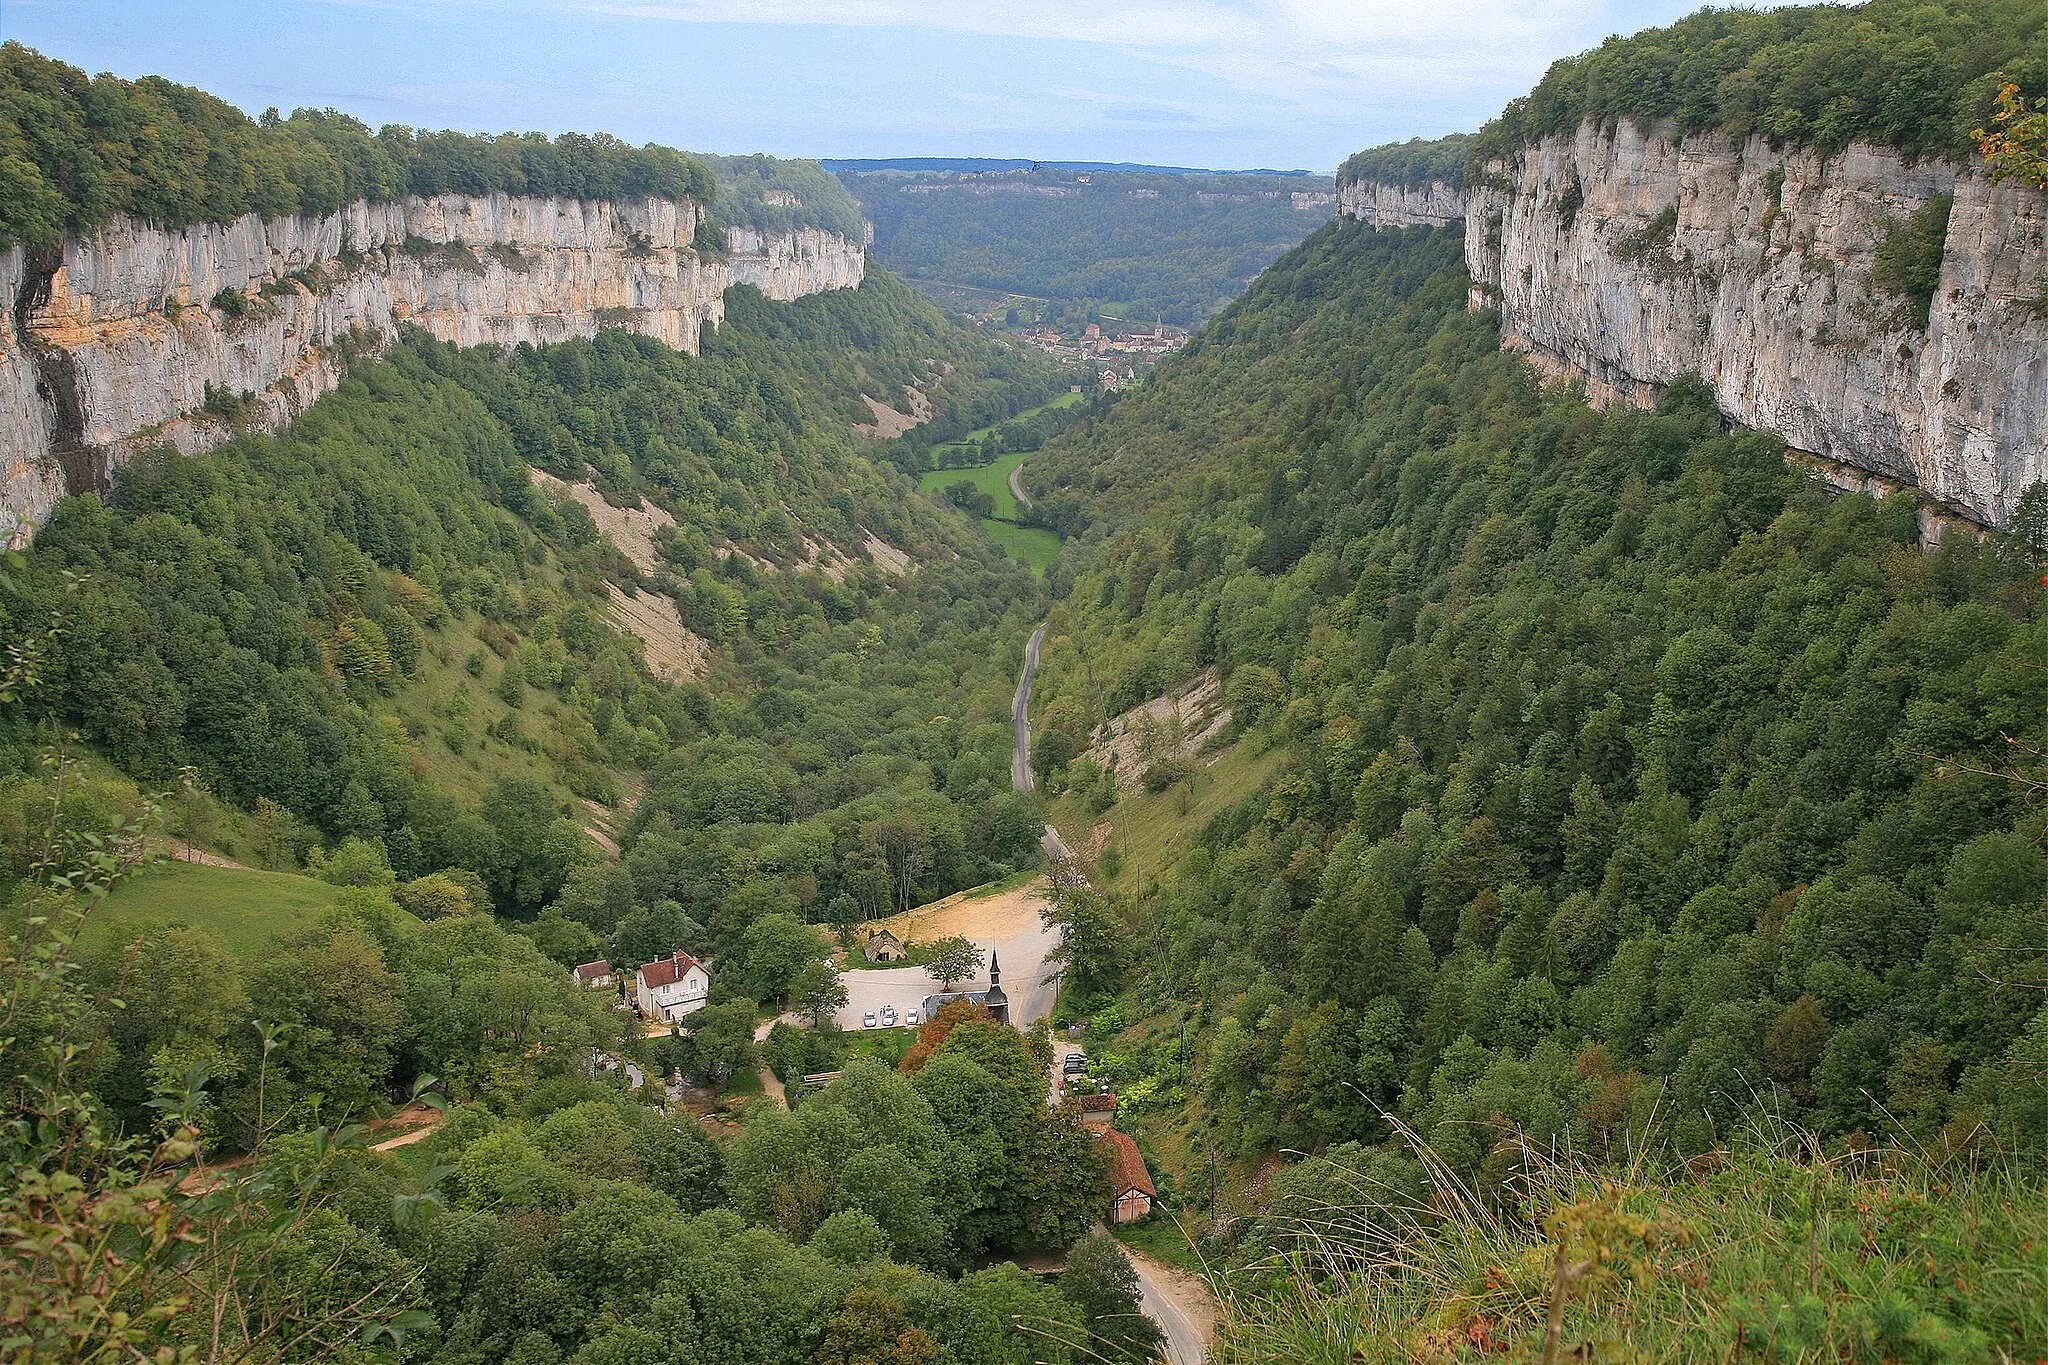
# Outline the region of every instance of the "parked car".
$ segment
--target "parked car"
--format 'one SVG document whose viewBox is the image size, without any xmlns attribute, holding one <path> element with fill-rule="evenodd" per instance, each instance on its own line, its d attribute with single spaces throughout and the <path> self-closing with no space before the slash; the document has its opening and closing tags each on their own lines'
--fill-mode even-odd
<svg viewBox="0 0 2048 1365">
<path fill-rule="evenodd" d="M 898 1023 L 898 1014 L 894 1006 L 885 1006 L 880 1014 L 883 1027 L 895 1027 Z"/>
<path fill-rule="evenodd" d="M 1086 1073 L 1088 1063 L 1086 1054 L 1078 1052 L 1067 1054 L 1063 1062 L 1063 1074 L 1071 1076 Z"/>
<path fill-rule="evenodd" d="M 915 1008 L 911 1008 L 906 1012 L 905 1019 L 906 1026 L 917 1026 L 919 1023 L 919 1011 Z"/>
<path fill-rule="evenodd" d="M 863 1027 L 870 1029 L 875 1028 L 877 1024 L 876 1016 L 874 1012 L 870 1011 L 863 1014 Z"/>
</svg>

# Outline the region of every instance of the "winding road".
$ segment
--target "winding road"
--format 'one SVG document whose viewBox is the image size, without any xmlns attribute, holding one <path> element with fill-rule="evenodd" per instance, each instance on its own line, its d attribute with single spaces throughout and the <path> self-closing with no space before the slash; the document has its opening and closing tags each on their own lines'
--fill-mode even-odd
<svg viewBox="0 0 2048 1365">
<path fill-rule="evenodd" d="M 1028 511 L 1031 505 L 1031 500 L 1022 488 L 1020 480 L 1021 463 L 1011 469 L 1008 476 L 1008 485 L 1017 504 L 1019 512 Z"/>
<path fill-rule="evenodd" d="M 1031 690 L 1046 632 L 1046 627 L 1042 622 L 1034 631 L 1027 644 L 1019 681 L 1013 700 L 1013 787 L 1020 792 L 1033 792 L 1035 784 L 1030 765 L 1031 735 L 1029 717 Z M 1054 828 L 1048 823 L 1042 831 L 1041 844 L 1048 858 L 1056 867 L 1070 858 L 1071 853 Z"/>
<path fill-rule="evenodd" d="M 1204 1365 L 1215 1318 L 1215 1299 L 1198 1279 L 1125 1246 L 1126 1253 L 1139 1280 L 1143 1311 L 1160 1326 L 1165 1336 L 1164 1356 L 1170 1365 Z M 1013 700 L 1013 787 L 1026 793 L 1035 789 L 1029 759 L 1031 739 L 1029 712 L 1032 686 L 1047 629 L 1041 623 L 1028 640 L 1019 682 Z M 1044 828 L 1040 843 L 1056 870 L 1072 856 L 1055 829 L 1048 823 Z M 1054 1067 L 1073 1046 L 1055 1041 Z M 1021 505 L 1028 505 L 1012 469 L 1010 484 Z M 1053 1103 L 1057 1103 L 1057 1073 L 1049 1076 L 1053 1086 Z"/>
</svg>

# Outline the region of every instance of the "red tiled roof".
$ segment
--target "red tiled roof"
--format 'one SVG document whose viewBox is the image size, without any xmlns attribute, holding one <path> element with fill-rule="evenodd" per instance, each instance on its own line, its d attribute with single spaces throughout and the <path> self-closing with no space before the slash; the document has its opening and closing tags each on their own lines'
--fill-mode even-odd
<svg viewBox="0 0 2048 1365">
<path fill-rule="evenodd" d="M 611 969 L 608 960 L 599 960 L 590 963 L 580 964 L 573 968 L 574 974 L 581 980 L 591 980 L 610 975 Z"/>
<path fill-rule="evenodd" d="M 641 982 L 650 989 L 677 983 L 692 968 L 702 966 L 689 954 L 678 949 L 667 958 L 648 963 L 639 969 L 638 974 Z"/>
<path fill-rule="evenodd" d="M 1117 1107 L 1117 1097 L 1112 1094 L 1102 1094 L 1098 1095 L 1081 1095 L 1077 1097 L 1079 1108 L 1083 1113 L 1106 1112 L 1114 1112 Z"/>
<path fill-rule="evenodd" d="M 1129 1135 L 1117 1130 L 1109 1129 L 1101 1133 L 1098 1140 L 1108 1145 L 1111 1153 L 1113 1189 L 1118 1198 L 1134 1189 L 1150 1197 L 1155 1194 L 1154 1187 L 1137 1144 Z"/>
</svg>

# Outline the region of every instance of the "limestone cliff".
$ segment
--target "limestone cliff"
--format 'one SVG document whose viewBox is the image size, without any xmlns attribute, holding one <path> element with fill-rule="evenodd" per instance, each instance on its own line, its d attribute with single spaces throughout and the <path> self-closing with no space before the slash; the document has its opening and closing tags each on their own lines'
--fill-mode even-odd
<svg viewBox="0 0 2048 1365">
<path fill-rule="evenodd" d="M 1444 226 L 1463 219 L 1465 212 L 1463 191 L 1438 180 L 1416 185 L 1359 179 L 1339 183 L 1334 197 L 1337 215 L 1376 227 L 1405 226 Z"/>
<path fill-rule="evenodd" d="M 1834 156 L 1712 134 L 1681 138 L 1626 122 L 1544 140 L 1511 161 L 1492 164 L 1464 193 L 1474 305 L 1499 308 L 1504 342 L 1547 368 L 1584 377 L 1595 400 L 1653 401 L 1660 385 L 1689 370 L 1705 375 L 1731 420 L 1776 431 L 1844 486 L 1909 484 L 1979 522 L 1998 524 L 2029 485 L 2048 473 L 2048 196 L 1936 160 L 1912 165 L 1891 149 L 1857 144 Z M 1938 288 L 1924 329 L 1904 301 L 1873 282 L 1873 259 L 1889 231 L 1932 198 L 1953 195 Z M 1377 190 L 1354 187 L 1352 218 L 1376 222 Z"/>
<path fill-rule="evenodd" d="M 381 346 L 406 322 L 461 344 L 557 341 L 623 325 L 694 352 L 702 325 L 722 321 L 725 288 L 745 283 L 781 300 L 862 282 L 863 245 L 811 227 L 773 235 L 734 227 L 724 255 L 701 255 L 692 248 L 699 213 L 693 204 L 656 198 L 613 203 L 492 194 L 356 204 L 331 215 L 261 218 L 167 230 L 123 217 L 39 260 L 17 247 L 0 256 L 0 293 L 13 302 L 11 325 L 0 329 L 0 540 L 26 535 L 64 492 L 105 487 L 126 454 L 162 440 L 192 451 L 220 442 L 240 423 L 280 424 L 339 382 L 339 341 Z"/>
</svg>

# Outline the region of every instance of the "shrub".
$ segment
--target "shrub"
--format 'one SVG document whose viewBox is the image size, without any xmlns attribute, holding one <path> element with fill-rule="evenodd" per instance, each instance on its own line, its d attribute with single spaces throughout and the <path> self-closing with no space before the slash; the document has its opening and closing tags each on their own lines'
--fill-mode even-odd
<svg viewBox="0 0 2048 1365">
<path fill-rule="evenodd" d="M 1872 269 L 1872 281 L 1882 290 L 1904 298 L 1915 329 L 1925 330 L 1928 326 L 1933 298 L 1938 288 L 1944 254 L 1946 233 L 1954 197 L 1940 194 L 1905 219 L 1891 221 L 1876 251 Z"/>
</svg>

